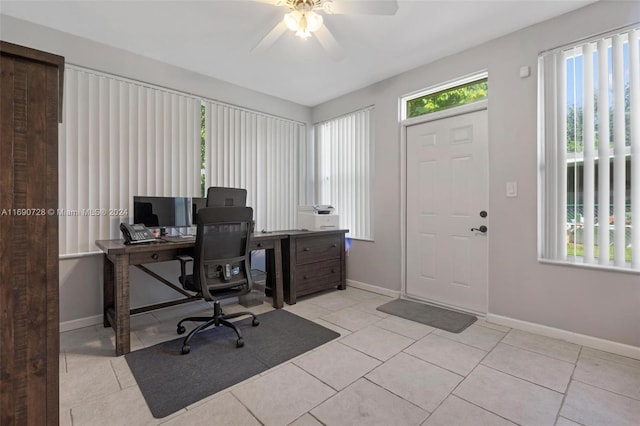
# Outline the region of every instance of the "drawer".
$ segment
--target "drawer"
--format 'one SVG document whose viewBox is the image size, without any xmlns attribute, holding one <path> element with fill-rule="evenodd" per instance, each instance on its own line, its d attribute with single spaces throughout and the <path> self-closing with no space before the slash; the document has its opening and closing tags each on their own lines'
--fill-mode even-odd
<svg viewBox="0 0 640 426">
<path fill-rule="evenodd" d="M 304 265 L 297 268 L 295 274 L 295 279 L 296 293 L 298 296 L 314 292 L 334 286 L 339 284 L 342 278 L 341 259 L 331 260 Z"/>
<path fill-rule="evenodd" d="M 253 239 L 255 240 L 251 240 L 250 246 L 250 250 L 256 250 L 273 249 L 275 246 L 275 242 L 272 240 L 267 240 L 263 241 Z"/>
<path fill-rule="evenodd" d="M 311 263 L 339 257 L 341 256 L 342 239 L 342 235 L 338 234 L 327 235 L 301 238 L 296 238 L 296 264 L 302 264 Z"/>
<path fill-rule="evenodd" d="M 164 250 L 160 251 L 148 252 L 135 253 L 131 253 L 129 260 L 130 265 L 135 265 L 140 264 L 160 262 L 175 260 L 177 254 L 177 250 Z"/>
</svg>

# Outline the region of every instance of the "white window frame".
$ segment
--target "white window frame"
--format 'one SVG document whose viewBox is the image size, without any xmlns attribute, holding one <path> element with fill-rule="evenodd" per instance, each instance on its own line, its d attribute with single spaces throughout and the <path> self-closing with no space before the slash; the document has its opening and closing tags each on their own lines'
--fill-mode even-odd
<svg viewBox="0 0 640 426">
<path fill-rule="evenodd" d="M 119 226 L 121 222 L 129 222 L 133 215 L 133 195 L 196 197 L 200 195 L 200 99 L 192 95 L 74 65 L 68 63 L 65 69 L 64 119 L 59 128 L 59 194 L 60 258 L 70 258 L 99 253 L 94 240 L 119 238 L 120 234 Z"/>
<path fill-rule="evenodd" d="M 638 39 L 640 35 L 640 25 L 631 26 L 550 50 L 539 54 L 538 69 L 538 255 L 539 261 L 567 264 L 628 272 L 640 272 L 640 74 Z M 583 101 L 582 152 L 567 154 L 567 84 L 569 71 L 576 82 L 576 69 L 567 70 L 567 59 L 581 58 L 583 64 L 582 89 L 575 83 L 574 94 L 580 90 Z M 574 192 L 583 196 L 584 214 L 580 222 L 570 223 L 567 219 L 568 198 L 567 193 L 567 171 L 572 161 L 574 165 Z M 628 130 L 625 121 L 625 83 L 623 46 L 628 43 L 628 81 L 630 92 L 630 123 Z M 574 254 L 567 254 L 567 239 L 569 234 L 577 235 L 577 228 L 583 229 L 583 255 L 578 257 L 574 238 Z M 625 260 L 626 239 L 625 234 L 631 232 L 631 263 Z M 606 208 L 606 226 L 601 226 L 594 212 Z M 627 225 L 626 208 L 627 190 L 631 206 L 631 226 Z M 594 245 L 607 247 L 606 256 L 595 257 Z M 626 159 L 629 155 L 631 171 L 630 188 L 626 182 Z M 609 131 L 609 109 L 613 110 L 613 135 Z M 583 165 L 583 173 L 578 175 L 578 156 Z M 611 141 L 613 146 L 609 143 L 596 145 L 596 139 Z M 630 131 L 630 146 L 626 146 L 626 130 Z M 614 247 L 613 259 L 609 258 L 609 245 Z M 579 179 L 584 182 L 580 191 L 577 183 Z M 609 167 L 613 167 L 613 176 L 610 180 Z M 610 161 L 602 162 L 599 158 L 606 158 Z"/>
<path fill-rule="evenodd" d="M 438 85 L 429 87 L 415 92 L 408 93 L 400 98 L 400 118 L 402 122 L 409 120 L 415 119 L 421 116 L 407 118 L 407 104 L 412 100 L 443 91 L 484 79 L 488 79 L 488 71 L 484 71 L 478 72 L 457 78 Z M 439 112 L 440 110 L 433 112 Z"/>
<path fill-rule="evenodd" d="M 374 241 L 371 184 L 373 160 L 373 135 L 374 107 L 370 106 L 323 122 L 316 123 L 313 127 L 316 163 L 316 185 L 317 203 L 322 204 L 332 204 L 340 218 L 340 227 L 349 230 L 348 237 L 359 240 Z"/>
<path fill-rule="evenodd" d="M 305 159 L 307 155 L 306 141 L 307 127 L 302 123 L 211 100 L 205 100 L 205 188 L 212 186 L 236 187 L 247 189 L 247 205 L 254 208 L 255 230 L 277 231 L 296 228 L 296 214 L 298 205 L 303 196 L 303 184 L 307 172 Z"/>
</svg>

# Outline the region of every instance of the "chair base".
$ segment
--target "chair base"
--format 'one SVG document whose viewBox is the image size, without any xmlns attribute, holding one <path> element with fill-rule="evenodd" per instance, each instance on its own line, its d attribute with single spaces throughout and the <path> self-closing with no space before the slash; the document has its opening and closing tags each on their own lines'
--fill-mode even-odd
<svg viewBox="0 0 640 426">
<path fill-rule="evenodd" d="M 182 323 L 188 321 L 199 322 L 203 322 L 191 331 L 184 339 L 181 354 L 188 354 L 190 351 L 190 347 L 189 343 L 194 335 L 212 326 L 218 327 L 222 325 L 230 328 L 234 330 L 237 336 L 236 346 L 239 348 L 244 346 L 244 342 L 240 331 L 236 325 L 228 320 L 244 316 L 252 316 L 252 326 L 258 326 L 259 322 L 255 314 L 247 311 L 230 314 L 224 314 L 221 309 L 220 302 L 216 300 L 214 303 L 214 315 L 211 317 L 189 317 L 181 320 L 177 326 L 177 334 L 183 334 L 186 330 Z"/>
</svg>

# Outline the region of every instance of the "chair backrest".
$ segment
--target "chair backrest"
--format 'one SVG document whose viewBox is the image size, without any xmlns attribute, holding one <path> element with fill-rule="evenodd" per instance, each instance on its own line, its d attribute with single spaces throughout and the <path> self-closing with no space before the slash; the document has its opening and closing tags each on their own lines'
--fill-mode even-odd
<svg viewBox="0 0 640 426">
<path fill-rule="evenodd" d="M 207 191 L 207 207 L 224 206 L 228 207 L 233 206 L 246 206 L 247 193 L 246 189 L 238 188 L 216 187 L 209 187 Z"/>
<path fill-rule="evenodd" d="M 206 300 L 212 300 L 235 296 L 250 292 L 252 285 L 250 270 L 250 252 L 249 248 L 252 229 L 253 211 L 251 207 L 207 207 L 199 210 L 196 222 L 197 229 L 195 246 L 193 278 L 194 284 L 200 288 L 203 296 Z"/>
</svg>

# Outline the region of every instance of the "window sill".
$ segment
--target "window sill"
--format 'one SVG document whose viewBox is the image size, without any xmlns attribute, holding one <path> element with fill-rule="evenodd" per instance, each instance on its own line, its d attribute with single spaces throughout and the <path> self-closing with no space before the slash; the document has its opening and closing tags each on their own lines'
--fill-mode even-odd
<svg viewBox="0 0 640 426">
<path fill-rule="evenodd" d="M 542 258 L 538 258 L 538 263 L 560 266 L 565 266 L 610 272 L 626 273 L 629 274 L 640 275 L 640 270 L 636 269 L 632 269 L 630 267 L 620 267 L 604 265 L 594 264 L 586 264 L 582 262 L 580 258 L 575 259 L 575 261 L 567 260 L 551 260 Z M 627 265 L 630 265 L 628 262 Z"/>
</svg>

